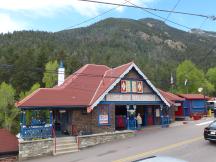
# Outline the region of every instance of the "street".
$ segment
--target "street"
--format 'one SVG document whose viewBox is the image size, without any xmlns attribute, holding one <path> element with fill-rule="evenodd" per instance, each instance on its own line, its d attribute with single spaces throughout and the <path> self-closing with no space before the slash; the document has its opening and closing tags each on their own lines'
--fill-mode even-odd
<svg viewBox="0 0 216 162">
<path fill-rule="evenodd" d="M 183 125 L 175 126 L 168 128 L 153 127 L 145 128 L 141 131 L 137 132 L 136 136 L 131 138 L 119 141 L 115 141 L 108 143 L 85 149 L 73 154 L 69 154 L 58 156 L 42 157 L 44 158 L 28 160 L 30 162 L 34 162 L 38 161 L 43 162 L 60 162 L 58 161 L 67 162 L 97 162 L 101 161 L 106 162 L 111 162 L 109 161 L 117 162 L 130 161 L 153 155 L 168 156 L 177 158 L 185 160 L 189 162 L 212 162 L 216 161 L 215 149 L 216 145 L 204 140 L 203 137 L 203 129 L 208 125 L 209 121 L 211 121 L 214 119 L 204 119 L 206 120 L 195 121 L 197 122 L 192 121 L 187 124 Z"/>
</svg>

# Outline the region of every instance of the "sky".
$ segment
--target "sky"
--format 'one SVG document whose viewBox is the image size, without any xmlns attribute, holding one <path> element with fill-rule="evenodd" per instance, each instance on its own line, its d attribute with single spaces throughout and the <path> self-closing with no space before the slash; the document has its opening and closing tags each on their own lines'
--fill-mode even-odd
<svg viewBox="0 0 216 162">
<path fill-rule="evenodd" d="M 143 18 L 152 17 L 150 18 L 162 19 L 158 17 L 139 9 L 98 4 L 86 2 L 82 2 L 78 0 L 0 0 L 0 33 L 4 33 L 23 30 L 36 30 L 54 32 L 63 30 L 68 29 L 88 26 L 96 22 L 110 17 L 121 18 L 139 19 Z M 216 0 L 180 0 L 174 11 L 180 11 L 193 13 L 202 14 L 210 16 L 216 16 Z M 191 28 L 199 28 L 205 30 L 212 31 L 216 31 L 216 20 L 206 19 L 200 17 L 190 16 L 178 14 L 172 14 L 169 16 L 169 20 L 188 27 Z M 143 7 L 148 7 L 171 10 L 179 0 L 130 0 L 130 2 Z M 117 8 L 89 22 L 78 25 L 76 25 L 86 20 L 90 19 L 113 8 Z M 187 31 L 190 29 L 166 21 L 167 24 L 176 28 Z M 122 4 L 126 2 L 123 0 L 97 0 L 100 1 L 118 3 Z M 155 14 L 165 18 L 167 17 L 168 13 L 157 12 L 151 11 Z"/>
</svg>

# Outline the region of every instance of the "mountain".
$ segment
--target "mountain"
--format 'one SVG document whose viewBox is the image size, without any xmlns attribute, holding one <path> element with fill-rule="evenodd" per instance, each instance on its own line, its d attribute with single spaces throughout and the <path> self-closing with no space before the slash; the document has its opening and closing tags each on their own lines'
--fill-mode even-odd
<svg viewBox="0 0 216 162">
<path fill-rule="evenodd" d="M 64 60 L 67 74 L 74 72 L 81 66 L 87 63 L 105 64 L 111 67 L 113 67 L 133 60 L 156 85 L 164 89 L 170 88 L 169 82 L 171 73 L 175 73 L 176 66 L 184 60 L 189 59 L 205 72 L 208 68 L 216 66 L 216 51 L 214 50 L 207 55 L 208 51 L 215 45 L 216 37 L 208 35 L 210 33 L 215 35 L 215 32 L 205 32 L 206 34 L 201 34 L 198 32 L 186 32 L 169 26 L 163 22 L 155 19 L 149 18 L 137 20 L 130 19 L 108 18 L 86 27 L 79 28 L 52 33 L 48 32 L 34 31 L 23 31 L 5 34 L 0 34 L 0 82 L 6 81 L 12 84 L 18 92 L 29 89 L 33 83 L 37 82 L 41 83 L 45 64 L 50 60 Z"/>
</svg>

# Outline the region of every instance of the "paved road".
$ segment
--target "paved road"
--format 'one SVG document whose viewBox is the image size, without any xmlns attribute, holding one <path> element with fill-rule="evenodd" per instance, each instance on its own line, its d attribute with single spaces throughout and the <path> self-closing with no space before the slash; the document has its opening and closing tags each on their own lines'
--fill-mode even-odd
<svg viewBox="0 0 216 162">
<path fill-rule="evenodd" d="M 38 159 L 29 160 L 29 162 L 34 162 L 38 161 L 43 162 L 101 162 L 109 162 L 111 161 L 116 162 L 120 162 L 129 161 L 153 155 L 169 156 L 179 158 L 185 160 L 189 162 L 216 162 L 216 144 L 212 144 L 207 141 L 203 140 L 202 133 L 203 135 L 203 130 L 206 125 L 205 121 L 200 121 L 197 123 L 205 123 L 203 124 L 198 124 L 198 126 L 196 122 L 191 122 L 185 125 L 168 128 L 160 128 L 158 127 L 146 128 L 142 131 L 138 132 L 136 136 L 128 139 L 113 142 L 101 145 L 96 146 L 88 149 L 83 150 L 77 153 L 52 157 L 46 157 Z"/>
</svg>

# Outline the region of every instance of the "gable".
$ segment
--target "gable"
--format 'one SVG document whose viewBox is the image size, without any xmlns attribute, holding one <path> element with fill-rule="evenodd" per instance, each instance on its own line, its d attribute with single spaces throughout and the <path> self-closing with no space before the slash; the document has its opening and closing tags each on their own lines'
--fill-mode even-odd
<svg viewBox="0 0 216 162">
<path fill-rule="evenodd" d="M 88 113 L 92 111 L 94 107 L 98 105 L 100 101 L 104 100 L 106 95 L 120 82 L 122 78 L 123 78 L 134 68 L 141 77 L 142 75 L 142 81 L 143 79 L 150 88 L 151 86 L 152 91 L 156 93 L 156 95 L 155 96 L 159 98 L 164 104 L 170 107 L 170 103 L 161 95 L 157 89 L 142 72 L 133 62 L 118 67 L 110 70 L 107 72 L 106 73 L 103 78 L 100 85 L 97 90 L 94 96 L 91 101 L 91 103 L 87 109 Z M 112 77 L 107 77 L 106 79 L 106 76 L 110 76 L 109 73 L 110 73 Z M 106 83 L 107 81 L 107 85 Z M 107 86 L 104 86 L 105 85 Z"/>
<path fill-rule="evenodd" d="M 139 74 L 133 67 L 116 85 L 109 93 L 121 93 L 121 82 L 122 80 L 133 81 L 142 81 L 143 83 L 142 82 L 143 86 L 143 93 L 154 93 L 150 86 L 144 81 L 143 80 L 142 76 L 140 75 Z"/>
</svg>

